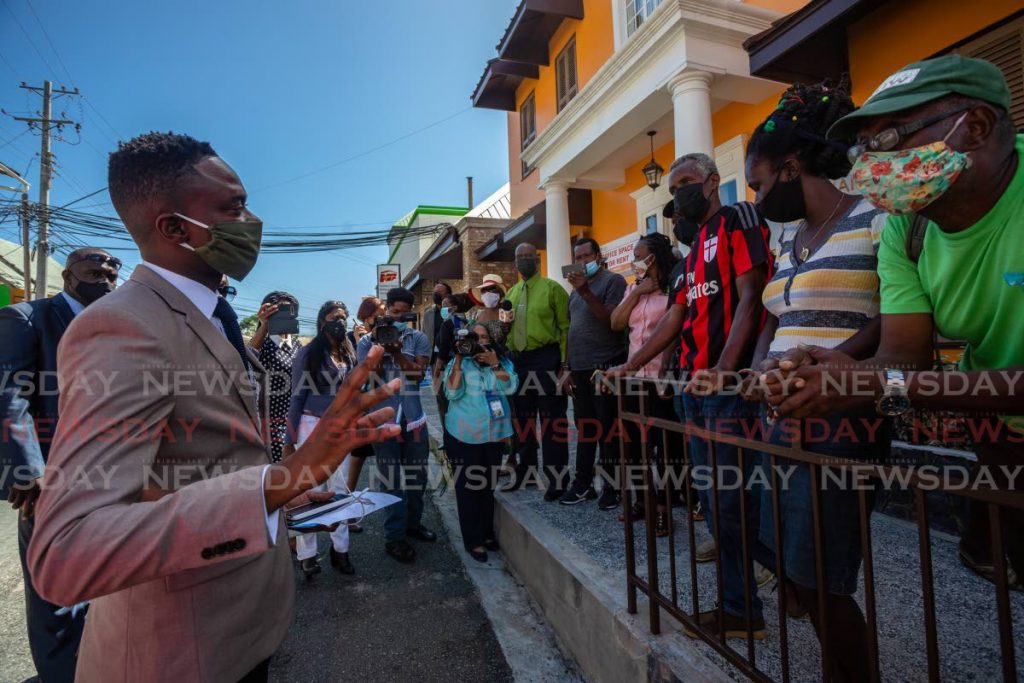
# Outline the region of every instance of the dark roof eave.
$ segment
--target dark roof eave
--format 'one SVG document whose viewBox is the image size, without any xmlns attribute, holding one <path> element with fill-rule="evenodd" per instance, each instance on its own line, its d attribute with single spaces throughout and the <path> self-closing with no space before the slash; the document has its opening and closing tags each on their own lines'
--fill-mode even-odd
<svg viewBox="0 0 1024 683">
<path fill-rule="evenodd" d="M 807 5 L 777 21 L 771 28 L 746 40 L 743 45 L 749 55 L 751 75 L 787 82 L 796 80 L 805 81 L 839 76 L 844 71 L 848 70 L 847 57 L 846 29 L 850 22 L 859 18 L 887 0 L 812 0 Z"/>
<path fill-rule="evenodd" d="M 550 63 L 547 49 L 549 40 L 564 20 L 570 18 L 579 20 L 584 18 L 583 0 L 522 0 L 519 5 L 497 46 L 497 51 L 500 58 L 546 66 Z"/>
<path fill-rule="evenodd" d="M 516 111 L 515 93 L 520 83 L 527 78 L 535 80 L 539 78 L 539 68 L 535 65 L 518 62 L 512 62 L 496 58 L 489 61 L 475 88 L 471 98 L 474 107 L 497 109 L 507 111 Z"/>
</svg>

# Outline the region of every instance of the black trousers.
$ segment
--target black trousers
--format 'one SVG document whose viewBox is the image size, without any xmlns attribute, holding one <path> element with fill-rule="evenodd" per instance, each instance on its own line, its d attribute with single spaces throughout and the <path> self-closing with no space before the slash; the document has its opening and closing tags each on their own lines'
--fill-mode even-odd
<svg viewBox="0 0 1024 683">
<path fill-rule="evenodd" d="M 617 397 L 612 393 L 602 393 L 592 380 L 594 369 L 572 370 L 574 418 L 577 434 L 576 465 L 575 480 L 584 486 L 593 483 L 595 472 L 595 461 L 599 462 L 605 482 L 614 478 L 618 461 L 618 441 L 615 437 L 614 430 L 618 412 Z M 625 361 L 625 357 L 603 365 L 601 369 L 613 366 Z M 601 457 L 597 461 L 598 450 Z"/>
<path fill-rule="evenodd" d="M 628 469 L 633 468 L 634 474 L 630 476 L 631 480 L 638 481 L 643 450 L 646 444 L 651 445 L 649 466 L 662 473 L 662 480 L 668 483 L 682 481 L 684 472 L 684 435 L 669 430 L 666 450 L 665 429 L 641 427 L 632 421 L 623 421 L 623 436 Z M 624 399 L 625 409 L 631 412 L 640 412 L 641 404 L 641 394 L 645 394 L 646 414 L 658 418 L 671 421 L 677 421 L 678 417 L 675 412 L 671 392 L 667 398 L 660 395 L 652 383 L 625 382 L 624 386 L 627 393 Z M 680 491 L 657 490 L 659 503 L 666 504 L 669 495 L 675 497 Z M 666 470 L 666 453 L 668 457 L 668 465 Z"/>
<path fill-rule="evenodd" d="M 445 430 L 444 437 L 445 451 L 453 467 L 455 476 L 455 491 L 459 521 L 465 547 L 467 551 L 483 546 L 484 541 L 496 539 L 493 524 L 494 512 L 494 489 L 497 473 L 504 450 L 504 442 L 491 442 L 480 444 L 471 444 L 460 441 Z"/>
<path fill-rule="evenodd" d="M 538 450 L 542 443 L 544 462 L 544 471 L 550 486 L 557 489 L 564 488 L 568 465 L 568 445 L 567 396 L 558 390 L 557 379 L 561 363 L 560 349 L 556 343 L 539 349 L 519 353 L 513 358 L 519 381 L 519 388 L 514 400 L 515 413 L 513 420 L 518 441 L 519 467 L 521 472 L 538 464 Z M 540 417 L 540 437 L 538 440 L 537 423 Z"/>
<path fill-rule="evenodd" d="M 27 550 L 34 527 L 34 519 L 25 520 L 19 519 L 18 531 L 19 551 L 25 588 L 26 617 L 29 643 L 34 665 L 41 681 L 48 683 L 65 681 L 69 683 L 75 679 L 76 658 L 85 623 L 85 608 L 74 615 L 43 599 L 33 587 L 26 560 Z"/>
</svg>

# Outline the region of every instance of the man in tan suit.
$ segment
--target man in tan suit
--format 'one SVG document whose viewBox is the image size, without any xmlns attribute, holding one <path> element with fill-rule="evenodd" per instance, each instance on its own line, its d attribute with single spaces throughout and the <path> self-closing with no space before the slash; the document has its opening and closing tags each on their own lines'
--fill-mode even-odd
<svg viewBox="0 0 1024 683">
<path fill-rule="evenodd" d="M 362 395 L 358 391 L 380 359 L 381 349 L 352 373 L 312 437 L 291 458 L 271 466 L 263 433 L 267 421 L 257 399 L 262 367 L 245 349 L 234 311 L 216 292 L 223 274 L 240 280 L 254 267 L 263 225 L 245 206 L 246 194 L 239 178 L 209 145 L 181 135 L 150 133 L 123 144 L 110 158 L 109 185 L 112 201 L 144 258 L 128 282 L 74 319 L 58 347 L 61 420 L 36 508 L 36 530 L 28 554 L 34 586 L 44 598 L 60 605 L 92 600 L 79 655 L 77 680 L 108 683 L 146 681 L 266 681 L 268 662 L 289 628 L 293 601 L 292 568 L 280 509 L 326 478 L 353 448 L 397 434 L 391 411 L 364 412 L 396 389 L 395 384 Z"/>
</svg>

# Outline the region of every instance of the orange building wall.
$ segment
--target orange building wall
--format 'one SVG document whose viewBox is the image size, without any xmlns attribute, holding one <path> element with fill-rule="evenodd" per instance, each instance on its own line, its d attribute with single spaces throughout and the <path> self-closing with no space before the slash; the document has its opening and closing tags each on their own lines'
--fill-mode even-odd
<svg viewBox="0 0 1024 683">
<path fill-rule="evenodd" d="M 538 134 L 546 128 L 557 114 L 557 101 L 555 67 L 555 59 L 572 36 L 576 35 L 577 87 L 580 91 L 614 52 L 614 41 L 611 3 L 606 0 L 584 0 L 584 20 L 567 19 L 563 22 L 549 43 L 550 66 L 539 66 L 539 78 L 535 80 L 525 80 L 520 86 L 516 94 L 517 109 L 531 92 L 535 93 L 536 120 Z"/>
<path fill-rule="evenodd" d="M 524 178 L 522 174 L 521 153 L 521 136 L 520 121 L 518 112 L 509 112 L 507 117 L 508 125 L 508 146 L 510 197 L 510 211 L 513 218 L 520 216 L 527 210 L 544 199 L 544 193 L 538 186 L 538 173 L 535 169 Z"/>
<path fill-rule="evenodd" d="M 904 65 L 933 55 L 998 21 L 1024 8 L 1021 0 L 989 0 L 970 2 L 959 0 L 901 0 L 887 3 L 878 10 L 851 25 L 848 29 L 849 59 L 854 101 L 861 105 L 886 77 Z"/>
<path fill-rule="evenodd" d="M 597 240 L 601 245 L 621 237 L 629 232 L 637 230 L 637 213 L 636 204 L 630 194 L 644 186 L 647 182 L 642 169 L 651 159 L 646 155 L 625 170 L 625 183 L 620 187 L 611 191 L 592 191 L 593 205 L 593 226 L 586 229 L 587 235 Z M 662 182 L 667 182 L 667 171 L 674 158 L 674 142 L 670 141 L 655 149 L 655 160 L 666 170 L 666 175 Z"/>
</svg>

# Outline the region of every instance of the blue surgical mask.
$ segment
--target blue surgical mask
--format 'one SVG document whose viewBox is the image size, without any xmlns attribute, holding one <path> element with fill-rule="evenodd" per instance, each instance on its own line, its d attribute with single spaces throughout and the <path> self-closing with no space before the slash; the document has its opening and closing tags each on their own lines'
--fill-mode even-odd
<svg viewBox="0 0 1024 683">
<path fill-rule="evenodd" d="M 394 327 L 400 331 L 405 331 L 408 327 L 408 323 L 406 322 L 395 322 Z"/>
<path fill-rule="evenodd" d="M 600 269 L 600 264 L 596 261 L 592 261 L 585 264 L 585 275 L 589 278 L 593 277 L 597 274 Z"/>
<path fill-rule="evenodd" d="M 451 311 L 449 307 L 440 307 L 440 313 L 442 320 L 448 320 L 451 314 Z"/>
</svg>

